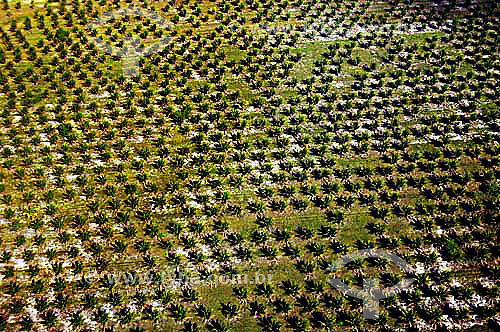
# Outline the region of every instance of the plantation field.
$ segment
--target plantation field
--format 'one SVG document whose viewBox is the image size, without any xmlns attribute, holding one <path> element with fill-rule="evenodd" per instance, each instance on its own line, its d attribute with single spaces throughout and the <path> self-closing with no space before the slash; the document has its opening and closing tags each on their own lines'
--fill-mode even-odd
<svg viewBox="0 0 500 332">
<path fill-rule="evenodd" d="M 409 1 L 241 0 L 175 1 L 96 0 L 22 1 L 1 0 L 0 11 L 0 331 L 500 331 L 499 235 L 500 205 L 500 70 L 499 47 L 500 9 L 494 0 Z M 368 278 L 380 278 L 380 287 L 389 288 L 411 278 L 413 283 L 381 301 L 375 317 L 365 317 L 364 302 L 335 287 L 331 279 L 341 280 L 352 289 L 364 289 Z M 407 264 L 404 270 L 388 254 L 376 258 L 358 257 L 336 270 L 334 262 L 365 250 L 395 254 Z"/>
</svg>

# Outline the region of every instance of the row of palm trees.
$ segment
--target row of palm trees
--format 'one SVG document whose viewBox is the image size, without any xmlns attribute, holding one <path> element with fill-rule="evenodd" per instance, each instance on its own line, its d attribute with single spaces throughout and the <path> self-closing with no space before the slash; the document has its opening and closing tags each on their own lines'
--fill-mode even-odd
<svg viewBox="0 0 500 332">
<path fill-rule="evenodd" d="M 16 219 L 26 218 L 37 234 L 32 243 L 16 236 L 19 246 L 40 243 L 36 254 L 50 259 L 49 279 L 67 272 L 79 275 L 86 270 L 107 272 L 123 257 L 137 258 L 137 269 L 154 270 L 166 262 L 180 269 L 190 264 L 219 263 L 219 274 L 239 267 L 233 260 L 276 262 L 283 259 L 295 271 L 311 277 L 300 281 L 296 299 L 278 297 L 266 284 L 262 290 L 249 288 L 246 302 L 225 301 L 216 306 L 217 319 L 206 312 L 210 309 L 194 305 L 199 299 L 179 294 L 172 298 L 163 293 L 167 315 L 182 323 L 185 330 L 207 329 L 225 330 L 247 311 L 258 316 L 263 330 L 296 329 L 336 325 L 362 326 L 359 303 L 345 305 L 339 293 L 331 299 L 312 282 L 333 255 L 376 246 L 410 251 L 407 258 L 436 267 L 440 257 L 455 263 L 479 253 L 486 261 L 496 253 L 490 248 L 496 237 L 488 232 L 496 214 L 488 215 L 497 200 L 496 172 L 484 169 L 467 173 L 462 163 L 483 158 L 485 165 L 494 162 L 496 137 L 485 135 L 459 149 L 443 134 L 473 134 L 478 119 L 494 129 L 495 113 L 473 113 L 480 90 L 482 97 L 495 102 L 499 95 L 489 93 L 495 65 L 481 56 L 495 56 L 492 38 L 481 35 L 486 46 L 468 55 L 478 55 L 470 79 L 477 79 L 478 83 L 460 87 L 465 78 L 449 74 L 458 69 L 452 62 L 465 60 L 448 52 L 426 53 L 425 47 L 406 46 L 405 39 L 393 39 L 385 49 L 384 66 L 395 68 L 382 76 L 385 68 L 364 63 L 359 57 L 359 46 L 364 47 L 363 36 L 348 43 L 333 43 L 326 60 L 313 63 L 313 77 L 293 81 L 294 63 L 300 61 L 287 37 L 259 38 L 219 26 L 215 32 L 196 37 L 187 31 L 178 33 L 178 44 L 164 55 L 141 61 L 141 76 L 130 82 L 119 75 L 109 75 L 106 67 L 95 70 L 99 50 L 90 48 L 82 33 L 68 28 L 78 22 L 67 14 L 53 15 L 48 10 L 44 19 L 63 22 L 46 24 L 45 43 L 27 46 L 17 27 L 8 33 L 13 47 L 4 53 L 7 68 L 14 68 L 15 58 L 30 62 L 45 58 L 44 52 L 62 60 L 48 62 L 37 74 L 35 82 L 54 81 L 47 89 L 57 96 L 56 105 L 48 110 L 20 110 L 15 93 L 7 101 L 6 125 L 16 127 L 9 135 L 15 147 L 7 148 L 2 166 L 9 177 L 15 178 L 17 192 L 4 194 L 4 213 L 13 232 L 25 226 Z M 105 302 L 113 304 L 123 327 L 129 327 L 141 317 L 155 321 L 162 315 L 148 305 L 153 296 L 131 296 L 120 290 L 97 296 L 99 286 L 81 282 L 83 291 L 67 299 L 72 286 L 58 279 L 47 284 L 59 294 L 47 305 L 40 302 L 41 325 L 55 327 L 59 310 L 68 317 L 81 302 L 96 314 L 92 319 L 102 326 L 112 325 L 109 315 L 99 305 Z M 357 205 L 370 206 L 366 230 L 376 241 L 359 241 L 353 246 L 331 238 L 343 233 L 357 216 Z M 270 215 L 279 219 L 279 211 L 291 214 L 310 212 L 317 205 L 324 228 L 295 227 L 289 235 Z M 450 103 L 448 108 L 457 108 L 453 97 L 443 97 L 446 90 L 457 90 L 452 83 L 464 90 L 463 97 L 475 102 L 459 111 L 435 116 L 419 116 L 428 103 Z M 20 295 L 5 307 L 11 316 L 23 313 L 21 294 L 44 293 L 43 278 L 33 264 L 32 288 L 9 283 L 5 290 Z M 415 317 L 434 317 L 437 324 L 445 311 L 457 321 L 471 320 L 466 316 L 445 310 L 443 302 L 429 313 L 423 310 L 388 311 L 406 328 Z M 247 237 L 231 231 L 236 225 L 218 217 L 229 210 L 244 215 L 252 208 L 256 214 Z M 392 213 L 408 224 L 412 217 L 433 216 L 410 222 L 423 236 L 401 240 L 389 232 Z M 5 70 L 6 90 L 33 91 L 29 71 Z M 481 28 L 479 21 L 456 27 L 452 36 L 458 52 L 463 46 L 479 44 L 469 32 Z M 417 87 L 415 83 L 430 75 L 428 100 L 398 91 Z M 342 158 L 373 155 L 379 166 L 345 167 Z M 77 260 L 70 270 L 60 264 L 76 254 L 75 239 L 83 241 L 82 251 L 91 253 L 92 259 Z M 458 225 L 477 232 L 478 245 L 467 246 L 472 239 L 445 230 Z M 438 149 L 410 148 L 410 139 L 426 138 L 432 133 L 441 137 L 428 141 Z M 244 53 L 238 61 L 229 59 L 225 44 L 235 39 Z M 55 148 L 40 148 L 29 128 L 39 134 L 46 132 Z M 22 111 L 26 117 L 40 118 L 40 130 L 23 119 L 24 127 L 10 119 Z M 340 89 L 331 84 L 340 72 L 353 81 L 352 88 Z M 142 308 L 140 316 L 132 316 L 121 304 L 129 297 Z M 196 132 L 206 134 L 169 150 L 176 138 Z M 33 159 L 26 164 L 40 167 L 22 174 L 18 151 Z M 410 252 L 434 244 L 440 253 L 421 257 Z M 177 7 L 179 16 L 204 16 L 196 7 Z M 232 74 L 247 87 L 237 94 L 225 78 Z M 406 193 L 414 190 L 429 202 L 406 203 Z M 280 11 L 266 2 L 267 10 L 255 16 L 262 21 Z M 415 70 L 408 64 L 425 60 L 437 70 Z M 16 316 L 21 327 L 39 327 L 26 317 Z M 50 205 L 38 212 L 29 210 L 44 199 Z M 70 222 L 67 217 L 76 214 L 67 208 L 88 207 Z M 204 84 L 191 83 L 195 72 L 206 78 Z M 90 167 L 95 153 L 106 167 Z M 183 222 L 164 223 L 165 216 L 183 217 Z M 291 98 L 283 93 L 281 82 L 289 82 Z M 446 232 L 442 237 L 431 236 L 438 225 Z M 411 120 L 420 124 L 407 126 L 403 116 L 416 116 Z M 64 249 L 56 250 L 43 246 L 55 241 Z M 81 316 L 77 310 L 71 320 L 81 327 Z M 237 4 L 219 3 L 221 9 L 227 12 Z M 197 244 L 209 245 L 209 254 L 199 252 Z M 180 246 L 189 251 L 188 258 L 175 252 Z M 361 21 L 374 19 L 359 8 Z M 91 96 L 106 91 L 111 95 L 98 100 Z M 258 114 L 247 114 L 246 107 L 252 103 Z M 398 54 L 402 51 L 418 53 L 414 58 Z M 389 321 L 388 315 L 380 315 L 381 326 Z M 55 179 L 43 182 L 44 174 L 54 175 Z M 414 20 L 418 8 L 407 11 Z M 122 160 L 118 166 L 109 166 L 118 157 Z M 188 202 L 202 204 L 201 209 L 191 207 Z M 234 296 L 244 298 L 244 291 L 237 290 Z M 324 101 L 331 103 L 323 108 L 315 105 Z M 12 269 L 1 273 L 11 279 Z M 356 132 L 360 128 L 372 131 L 368 134 Z M 296 151 L 291 148 L 295 141 L 301 145 Z M 164 261 L 157 250 L 166 250 Z M 22 257 L 30 263 L 30 251 Z M 377 78 L 381 83 L 373 84 L 368 79 Z M 343 9 L 357 11 L 347 3 Z M 303 4 L 303 9 L 311 10 L 313 5 Z M 273 161 L 282 161 L 275 171 Z M 64 196 L 55 186 L 64 186 Z M 494 276 L 494 271 L 486 271 L 484 276 Z M 144 141 L 132 141 L 139 134 Z M 187 318 L 199 310 L 199 317 Z M 352 68 L 367 74 L 351 73 Z M 472 124 L 464 129 L 459 122 Z M 359 276 L 350 279 L 359 285 Z M 385 37 L 375 36 L 375 44 Z M 301 310 L 307 319 L 297 317 Z M 396 107 L 395 111 L 376 111 Z M 85 136 L 86 144 L 76 138 Z M 25 205 L 18 209 L 21 197 Z M 208 224 L 196 220 L 208 218 Z M 75 180 L 65 179 L 73 173 Z"/>
</svg>

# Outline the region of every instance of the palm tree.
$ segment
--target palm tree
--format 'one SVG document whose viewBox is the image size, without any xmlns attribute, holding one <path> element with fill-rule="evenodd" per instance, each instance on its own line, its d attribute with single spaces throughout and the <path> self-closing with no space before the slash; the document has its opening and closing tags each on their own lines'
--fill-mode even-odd
<svg viewBox="0 0 500 332">
<path fill-rule="evenodd" d="M 229 302 L 227 303 L 221 303 L 221 309 L 220 309 L 223 316 L 227 318 L 235 318 L 238 314 L 240 308 L 239 307 L 237 304 L 233 304 Z"/>
<path fill-rule="evenodd" d="M 210 331 L 222 332 L 226 332 L 230 330 L 230 327 L 223 321 L 221 321 L 217 319 L 210 319 L 207 323 L 207 327 L 209 330 Z"/>
<path fill-rule="evenodd" d="M 180 304 L 172 304 L 170 307 L 170 311 L 173 318 L 175 318 L 176 321 L 181 321 L 185 319 L 187 315 L 187 311 L 186 307 Z"/>
<path fill-rule="evenodd" d="M 197 323 L 192 321 L 187 321 L 186 323 L 185 321 L 182 331 L 185 332 L 196 332 L 200 331 L 200 329 Z"/>
<path fill-rule="evenodd" d="M 300 284 L 295 281 L 288 279 L 288 280 L 283 280 L 280 287 L 282 288 L 285 293 L 285 294 L 294 296 L 299 293 L 301 289 Z"/>
<path fill-rule="evenodd" d="M 282 326 L 281 322 L 275 318 L 270 316 L 266 316 L 259 319 L 259 325 L 261 325 L 263 329 L 263 331 L 272 332 L 279 332 Z"/>
<path fill-rule="evenodd" d="M 48 328 L 52 328 L 56 326 L 58 322 L 57 315 L 57 313 L 53 310 L 47 310 L 49 311 L 45 311 L 42 315 L 42 319 L 41 321 L 42 325 L 43 325 Z"/>
</svg>

